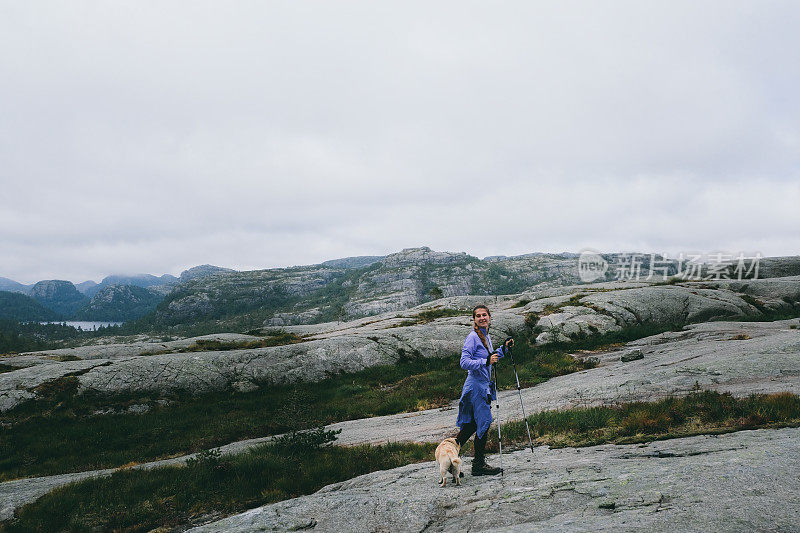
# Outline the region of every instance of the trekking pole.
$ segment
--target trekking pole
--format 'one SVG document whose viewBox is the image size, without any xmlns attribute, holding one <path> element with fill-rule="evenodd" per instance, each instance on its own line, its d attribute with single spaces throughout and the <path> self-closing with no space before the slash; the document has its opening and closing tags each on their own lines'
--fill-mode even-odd
<svg viewBox="0 0 800 533">
<path fill-rule="evenodd" d="M 504 476 L 504 472 L 502 454 L 502 445 L 500 413 L 499 408 L 499 396 L 497 392 L 498 388 L 497 383 L 497 372 L 494 364 L 492 364 L 492 371 L 494 374 L 494 384 L 496 400 L 497 423 L 498 433 L 498 439 L 500 460 L 501 476 Z"/>
<path fill-rule="evenodd" d="M 523 398 L 522 399 L 521 389 L 511 345 L 508 345 L 507 352 L 511 359 L 516 381 L 517 388 L 521 404 L 523 415 L 525 422 L 527 433 L 529 439 L 530 447 L 533 454 L 534 448 L 532 441 L 531 434 L 527 417 L 525 412 Z"/>
</svg>

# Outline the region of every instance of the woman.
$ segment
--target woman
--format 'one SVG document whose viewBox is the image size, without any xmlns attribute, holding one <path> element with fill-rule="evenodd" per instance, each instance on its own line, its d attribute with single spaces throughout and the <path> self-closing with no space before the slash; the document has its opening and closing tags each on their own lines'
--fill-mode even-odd
<svg viewBox="0 0 800 533">
<path fill-rule="evenodd" d="M 513 340 L 509 338 L 497 352 L 493 350 L 491 340 L 488 332 L 491 320 L 489 309 L 484 304 L 473 308 L 473 331 L 467 336 L 462 351 L 460 362 L 461 368 L 468 371 L 461 395 L 457 421 L 460 431 L 456 439 L 461 447 L 476 432 L 474 444 L 475 452 L 472 464 L 472 474 L 477 476 L 482 475 L 495 475 L 501 473 L 501 469 L 487 464 L 484 457 L 487 435 L 492 419 L 490 402 L 497 397 L 494 384 L 491 380 L 491 365 L 498 362 L 499 358 L 504 356 L 508 347 L 513 346 Z"/>
</svg>

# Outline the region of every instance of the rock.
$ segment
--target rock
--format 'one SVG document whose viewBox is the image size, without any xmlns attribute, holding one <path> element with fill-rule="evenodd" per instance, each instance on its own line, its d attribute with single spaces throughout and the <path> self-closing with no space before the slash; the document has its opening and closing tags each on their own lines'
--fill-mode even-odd
<svg viewBox="0 0 800 533">
<path fill-rule="evenodd" d="M 792 303 L 800 300 L 800 275 L 786 278 L 748 280 L 743 282 L 722 281 L 711 284 L 692 282 L 664 285 L 599 284 L 591 286 L 562 287 L 553 297 L 545 292 L 538 297 L 536 292 L 524 293 L 534 297 L 533 301 L 520 310 L 541 315 L 536 325 L 542 330 L 536 343 L 563 342 L 580 336 L 609 333 L 631 326 L 644 325 L 675 327 L 685 324 L 734 318 L 757 318 L 771 312 L 800 311 L 800 307 Z"/>
<path fill-rule="evenodd" d="M 264 321 L 264 326 L 269 327 L 278 327 L 290 325 L 307 324 L 314 323 L 321 314 L 320 308 L 313 308 L 306 311 L 295 313 L 277 313 L 271 318 Z"/>
<path fill-rule="evenodd" d="M 642 359 L 645 357 L 640 349 L 635 349 L 628 352 L 621 356 L 621 362 L 629 362 Z"/>
<path fill-rule="evenodd" d="M 180 274 L 179 281 L 182 283 L 201 278 L 213 276 L 219 274 L 223 274 L 236 272 L 235 270 L 207 264 L 204 265 L 196 266 L 186 270 Z"/>
<path fill-rule="evenodd" d="M 384 256 L 353 256 L 355 257 L 350 257 L 325 261 L 321 263 L 322 266 L 334 268 L 354 268 L 356 269 L 368 266 L 380 261 L 386 257 Z"/>
<path fill-rule="evenodd" d="M 577 306 L 563 306 L 559 312 L 542 317 L 536 325 L 546 330 L 536 338 L 537 344 L 544 344 L 552 342 L 569 342 L 573 337 L 582 335 L 587 336 L 621 330 L 622 326 L 617 323 L 614 318 L 596 312 L 590 308 Z"/>
<path fill-rule="evenodd" d="M 214 307 L 211 302 L 210 294 L 202 293 L 194 293 L 171 300 L 168 304 L 166 310 L 162 312 L 162 316 L 169 317 L 164 320 L 175 323 L 197 319 L 201 319 L 213 313 Z"/>
<path fill-rule="evenodd" d="M 800 489 L 800 456 L 795 452 L 800 442 L 800 428 L 746 431 L 717 436 L 701 436 L 653 442 L 645 445 L 605 445 L 585 448 L 537 449 L 504 453 L 505 476 L 479 477 L 465 476 L 460 485 L 439 489 L 434 461 L 372 473 L 322 488 L 318 493 L 264 506 L 189 530 L 197 533 L 214 531 L 239 532 L 274 530 L 285 531 L 313 527 L 314 531 L 490 531 L 505 532 L 542 531 L 554 532 L 719 531 L 794 530 L 797 524 L 800 502 L 795 496 Z"/>
<path fill-rule="evenodd" d="M 50 363 L 54 360 L 70 358 L 74 357 L 80 359 L 113 359 L 137 356 L 149 356 L 158 353 L 166 353 L 173 352 L 190 347 L 200 341 L 243 342 L 257 341 L 261 337 L 250 335 L 231 333 L 218 333 L 189 338 L 165 341 L 157 341 L 147 336 L 141 336 L 128 343 L 108 343 L 89 345 L 71 348 L 62 348 L 24 354 L 5 359 L 18 366 L 29 366 L 40 363 Z"/>
<path fill-rule="evenodd" d="M 462 262 L 470 256 L 463 252 L 458 253 L 446 252 L 436 252 L 427 247 L 420 247 L 418 248 L 410 248 L 404 249 L 400 252 L 388 255 L 380 261 L 384 267 L 391 268 L 406 266 L 418 266 L 422 264 L 435 264 L 440 265 L 445 264 Z"/>
</svg>

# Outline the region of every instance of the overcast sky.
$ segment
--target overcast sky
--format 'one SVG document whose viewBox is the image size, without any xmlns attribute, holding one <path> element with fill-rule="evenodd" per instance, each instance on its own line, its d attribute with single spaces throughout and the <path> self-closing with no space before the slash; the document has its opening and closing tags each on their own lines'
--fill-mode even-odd
<svg viewBox="0 0 800 533">
<path fill-rule="evenodd" d="M 728 252 L 799 255 L 800 251 L 800 3 L 795 1 L 544 2 L 142 1 L 0 1 L 0 275 L 28 284 L 42 279 L 97 280 L 111 273 L 174 273 L 205 262 L 242 270 L 306 264 L 352 255 L 382 255 L 415 245 L 482 256 L 561 251 Z"/>
</svg>

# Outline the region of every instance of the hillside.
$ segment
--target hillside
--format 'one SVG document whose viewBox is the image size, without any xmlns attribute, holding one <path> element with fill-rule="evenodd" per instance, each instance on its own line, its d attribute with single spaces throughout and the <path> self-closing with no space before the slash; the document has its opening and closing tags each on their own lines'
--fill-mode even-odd
<svg viewBox="0 0 800 533">
<path fill-rule="evenodd" d="M 315 265 L 241 272 L 211 265 L 202 265 L 185 270 L 178 279 L 170 275 L 107 276 L 100 284 L 85 281 L 79 288 L 87 294 L 95 295 L 110 285 L 130 285 L 144 288 L 163 297 L 160 304 L 140 291 L 125 304 L 125 296 L 105 296 L 85 311 L 75 314 L 87 301 L 63 282 L 40 282 L 33 293 L 39 302 L 59 313 L 62 318 L 121 320 L 140 318 L 138 323 L 127 326 L 129 333 L 159 331 L 188 335 L 232 331 L 244 332 L 260 328 L 348 320 L 404 309 L 446 297 L 473 295 L 493 296 L 583 283 L 578 273 L 579 255 L 574 253 L 533 253 L 513 257 L 495 256 L 480 259 L 463 253 L 439 252 L 423 247 L 407 249 L 387 256 L 364 256 L 335 259 Z M 615 254 L 602 254 L 606 267 L 595 283 L 614 280 L 646 280 L 652 272 L 651 282 L 684 272 L 702 272 L 708 279 L 711 265 L 699 266 L 646 254 Z M 774 278 L 800 274 L 800 257 L 761 258 L 758 271 L 744 277 Z M 14 291 L 23 286 L 10 280 L 5 280 Z M 731 265 L 724 274 L 729 277 L 737 277 Z M 63 285 L 56 292 L 54 283 Z"/>
<path fill-rule="evenodd" d="M 29 295 L 41 304 L 64 318 L 72 316 L 75 312 L 89 302 L 89 298 L 79 292 L 71 282 L 60 280 L 45 280 L 37 283 L 32 287 Z"/>
<path fill-rule="evenodd" d="M 127 275 L 112 275 L 105 277 L 98 285 L 91 282 L 86 282 L 77 286 L 78 290 L 92 298 L 101 291 L 108 287 L 115 285 L 121 285 L 134 286 L 142 288 L 159 287 L 169 287 L 179 282 L 177 277 L 166 274 L 157 277 L 149 274 Z M 84 290 L 80 289 L 83 284 Z"/>
<path fill-rule="evenodd" d="M 269 384 L 317 381 L 346 372 L 354 372 L 378 365 L 395 364 L 408 354 L 420 353 L 428 358 L 444 358 L 456 352 L 470 323 L 469 309 L 487 299 L 481 295 L 444 298 L 406 311 L 392 312 L 348 322 L 290 326 L 283 330 L 297 341 L 286 345 L 258 345 L 258 337 L 250 336 L 235 340 L 227 349 L 212 345 L 188 358 L 181 350 L 192 342 L 185 340 L 94 345 L 52 350 L 36 355 L 5 359 L 8 365 L 46 362 L 50 356 L 70 362 L 41 366 L 39 371 L 5 381 L 0 377 L 0 411 L 36 397 L 36 388 L 46 381 L 78 373 L 82 389 L 108 393 L 138 393 L 150 391 L 161 395 L 183 390 L 195 393 L 230 389 L 253 389 Z M 501 296 L 489 302 L 493 310 L 493 329 L 499 337 L 509 330 L 526 333 L 539 347 L 562 340 L 577 341 L 638 328 L 653 331 L 679 330 L 689 324 L 723 320 L 773 320 L 800 316 L 800 276 L 721 284 L 716 288 L 703 287 L 704 281 L 678 284 L 637 284 L 614 282 L 540 289 L 516 295 Z M 677 390 L 687 390 L 699 379 L 695 373 L 675 378 L 647 378 L 656 383 L 681 383 Z M 616 380 L 607 378 L 602 381 L 609 385 Z M 755 346 L 755 341 L 741 347 Z"/>
<path fill-rule="evenodd" d="M 192 279 L 177 286 L 142 324 L 143 328 L 175 327 L 177 332 L 192 325 L 193 334 L 229 331 L 246 331 L 264 326 L 271 327 L 348 320 L 406 309 L 442 298 L 471 295 L 493 296 L 583 283 L 579 277 L 577 254 L 530 254 L 514 257 L 496 257 L 481 259 L 463 253 L 439 252 L 424 247 L 407 249 L 384 257 L 353 258 L 330 261 L 317 265 L 243 272 L 216 270 L 202 279 Z M 800 274 L 800 257 L 761 259 L 759 274 L 761 278 Z M 632 267 L 625 263 L 627 254 L 604 254 L 607 269 L 596 283 L 633 276 Z M 653 268 L 656 275 L 653 281 L 677 274 L 680 268 L 676 261 L 662 260 L 656 255 Z M 652 257 L 640 253 L 634 271 L 643 280 L 649 275 Z"/>
<path fill-rule="evenodd" d="M 162 295 L 150 290 L 135 285 L 111 285 L 105 287 L 96 294 L 87 305 L 78 310 L 72 317 L 76 320 L 97 321 L 125 321 L 137 319 L 154 310 L 163 297 Z"/>
<path fill-rule="evenodd" d="M 31 287 L 31 286 L 21 284 L 15 281 L 4 277 L 0 277 L 0 291 L 17 292 L 27 294 Z"/>
<path fill-rule="evenodd" d="M 558 449 L 543 446 L 514 452 L 503 443 L 506 477 L 479 479 L 466 475 L 460 487 L 437 488 L 434 465 L 428 462 L 380 471 L 330 485 L 309 495 L 274 503 L 211 524 L 200 530 L 247 531 L 309 527 L 323 531 L 371 530 L 378 523 L 393 531 L 464 528 L 464 518 L 487 507 L 497 511 L 496 523 L 512 531 L 536 530 L 575 531 L 576 520 L 588 519 L 587 532 L 602 524 L 610 530 L 632 531 L 643 523 L 662 529 L 684 521 L 703 531 L 717 508 L 723 523 L 757 530 L 767 523 L 789 524 L 795 508 L 797 429 L 771 429 L 658 441 L 647 435 L 634 442 Z M 585 308 L 631 332 L 643 326 L 663 333 L 640 336 L 626 344 L 605 344 L 598 350 L 576 350 L 571 357 L 596 361 L 586 369 L 553 377 L 521 391 L 528 414 L 690 396 L 700 391 L 727 393 L 746 402 L 752 393 L 784 395 L 800 391 L 797 317 L 800 313 L 800 276 L 709 285 L 703 281 L 674 284 L 612 283 L 555 287 L 500 297 L 492 302 L 494 339 L 501 337 L 507 329 L 536 332 L 545 321 L 564 313 L 558 333 L 574 333 L 574 308 Z M 409 357 L 450 361 L 458 379 L 463 379 L 454 359 L 470 323 L 468 309 L 485 296 L 453 297 L 412 309 L 349 322 L 294 326 L 260 337 L 229 334 L 193 339 L 96 345 L 6 357 L 3 364 L 16 369 L 0 374 L 0 407 L 13 422 L 13 409 L 48 401 L 63 402 L 78 393 L 70 409 L 90 401 L 84 423 L 95 423 L 103 413 L 137 418 L 137 424 L 191 398 L 233 398 L 240 412 L 249 396 L 284 386 L 285 404 L 271 416 L 297 412 L 304 384 L 315 389 L 324 385 L 316 381 L 340 375 L 348 402 L 362 392 L 354 373 L 374 365 L 402 366 Z M 409 412 L 340 421 L 327 428 L 340 431 L 337 444 L 383 444 L 396 441 L 435 442 L 453 433 L 458 391 L 434 409 L 421 404 Z M 112 474 L 110 469 L 8 481 L 0 485 L 3 518 L 10 518 L 15 509 L 70 481 Z M 499 393 L 503 423 L 522 417 L 519 399 L 506 363 Z M 238 454 L 268 440 L 263 434 L 221 447 L 222 454 Z M 176 457 L 142 465 L 143 469 L 185 462 L 189 457 Z M 409 379 L 380 384 L 375 401 Z M 672 314 L 699 323 L 675 327 Z M 739 499 L 736 513 L 725 507 L 732 493 Z M 764 479 L 785 489 L 769 494 Z M 518 351 L 520 373 L 529 364 Z M 792 315 L 796 318 L 775 321 L 776 315 Z M 553 342 L 553 336 L 540 339 L 545 347 Z M 273 336 L 285 344 L 265 343 Z M 756 423 L 743 419 L 746 430 Z"/>
<path fill-rule="evenodd" d="M 0 319 L 4 319 L 18 321 L 42 321 L 55 320 L 59 318 L 59 314 L 52 310 L 47 308 L 32 298 L 17 292 L 0 291 Z"/>
<path fill-rule="evenodd" d="M 245 272 L 223 272 L 181 284 L 158 306 L 149 322 L 156 327 L 182 325 L 200 321 L 221 321 L 220 327 L 236 327 L 240 329 L 297 324 L 311 324 L 334 320 L 346 320 L 409 308 L 438 298 L 473 294 L 494 295 L 518 292 L 533 286 L 562 285 L 579 282 L 574 258 L 546 255 L 484 261 L 464 253 L 436 252 L 425 247 L 405 250 L 373 261 L 375 257 L 352 261 L 338 260 L 319 265 Z"/>
</svg>

